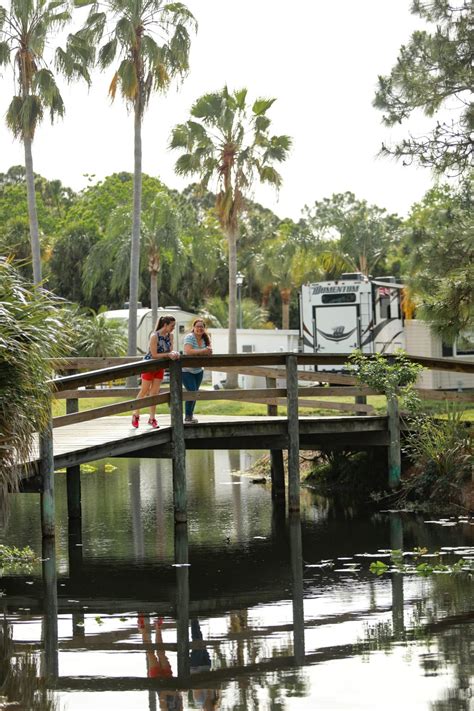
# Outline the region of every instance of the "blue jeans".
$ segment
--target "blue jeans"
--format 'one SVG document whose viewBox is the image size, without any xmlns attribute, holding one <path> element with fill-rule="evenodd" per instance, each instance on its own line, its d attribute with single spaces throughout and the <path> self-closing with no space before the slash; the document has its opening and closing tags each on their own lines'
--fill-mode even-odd
<svg viewBox="0 0 474 711">
<path fill-rule="evenodd" d="M 201 372 L 195 373 L 184 371 L 182 373 L 182 378 L 184 386 L 187 391 L 195 391 L 199 390 L 203 377 L 203 370 L 199 371 Z M 192 417 L 195 407 L 196 401 L 185 401 L 185 417 Z"/>
</svg>

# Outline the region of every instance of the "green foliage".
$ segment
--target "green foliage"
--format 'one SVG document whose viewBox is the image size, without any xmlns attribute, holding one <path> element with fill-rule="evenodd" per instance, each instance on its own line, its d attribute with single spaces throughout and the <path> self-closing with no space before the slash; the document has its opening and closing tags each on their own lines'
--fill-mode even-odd
<svg viewBox="0 0 474 711">
<path fill-rule="evenodd" d="M 89 313 L 77 313 L 73 316 L 74 322 L 74 335 L 73 356 L 92 357 L 116 357 L 125 355 L 127 346 L 127 339 L 123 329 L 123 325 L 120 321 L 106 318 L 103 313 L 96 313 L 91 309 Z"/>
<path fill-rule="evenodd" d="M 0 258 L 0 505 L 4 505 L 9 485 L 16 489 L 19 471 L 18 463 L 27 458 L 32 444 L 34 431 L 43 429 L 48 419 L 51 391 L 46 382 L 52 375 L 48 358 L 57 358 L 67 353 L 68 341 L 68 331 L 63 322 L 59 309 L 61 302 L 49 292 L 39 288 L 30 289 L 7 260 Z"/>
<path fill-rule="evenodd" d="M 391 126 L 401 123 L 420 109 L 429 117 L 434 117 L 441 108 L 449 109 L 450 120 L 438 119 L 431 133 L 417 138 L 411 136 L 392 147 L 383 146 L 382 154 L 393 155 L 407 163 L 415 162 L 441 173 L 448 171 L 458 174 L 469 171 L 472 165 L 472 142 L 470 134 L 473 126 L 473 112 L 470 96 L 472 89 L 472 8 L 468 2 L 456 3 L 445 0 L 431 0 L 427 2 L 414 0 L 411 12 L 434 26 L 432 32 L 418 30 L 413 33 L 407 45 L 402 46 L 396 63 L 389 76 L 379 76 L 374 106 L 383 111 L 383 120 L 386 125 Z"/>
<path fill-rule="evenodd" d="M 398 243 L 401 220 L 396 214 L 390 214 L 384 209 L 374 205 L 370 205 L 364 200 L 358 200 L 352 192 L 345 192 L 315 202 L 313 208 L 305 207 L 304 213 L 312 238 L 311 251 L 315 252 L 324 268 L 331 271 L 357 270 L 367 275 L 373 273 L 376 268 L 383 272 L 383 261 L 389 251 Z M 330 268 L 331 262 L 337 256 L 340 263 Z"/>
<path fill-rule="evenodd" d="M 134 1 L 109 0 L 105 3 L 82 0 L 78 3 L 82 6 L 90 5 L 90 11 L 82 30 L 68 38 L 67 54 L 73 54 L 85 47 L 89 64 L 95 63 L 104 71 L 116 60 L 117 64 L 109 89 L 110 97 L 114 99 L 118 88 L 125 100 L 141 119 L 153 91 L 166 91 L 174 77 L 183 77 L 189 69 L 190 35 L 197 27 L 194 17 L 185 5 L 179 2 L 167 3 L 162 0 Z"/>
<path fill-rule="evenodd" d="M 417 403 L 417 399 L 413 387 L 420 372 L 424 369 L 421 365 L 411 362 L 406 354 L 400 350 L 392 356 L 387 356 L 380 353 L 369 356 L 365 355 L 360 351 L 355 351 L 349 358 L 352 365 L 352 369 L 356 375 L 359 382 L 384 393 L 388 398 L 393 397 L 403 396 L 407 407 L 414 409 Z"/>
<path fill-rule="evenodd" d="M 305 482 L 311 485 L 319 494 L 337 499 L 343 503 L 366 502 L 373 498 L 375 492 L 379 492 L 386 477 L 386 458 L 380 457 L 380 453 L 373 451 L 354 451 L 346 449 L 334 450 L 326 450 L 322 449 L 315 460 L 311 473 L 305 478 Z"/>
<path fill-rule="evenodd" d="M 205 301 L 204 306 L 200 309 L 199 313 L 206 321 L 208 326 L 218 328 L 227 328 L 229 315 L 228 300 L 220 297 L 211 297 Z M 268 312 L 250 299 L 246 298 L 241 300 L 242 316 L 242 328 L 273 328 L 273 324 L 268 321 Z"/>
<path fill-rule="evenodd" d="M 469 430 L 461 417 L 463 413 L 454 406 L 447 408 L 447 419 L 439 419 L 426 416 L 419 416 L 414 419 L 411 426 L 412 430 L 408 435 L 403 450 L 413 463 L 413 470 L 402 482 L 401 500 L 420 503 L 427 507 L 443 507 L 452 503 L 462 504 L 463 487 L 470 479 L 474 461 L 474 453 Z"/>
<path fill-rule="evenodd" d="M 28 546 L 20 549 L 15 546 L 9 546 L 0 544 L 0 568 L 3 573 L 23 569 L 29 570 L 34 563 L 38 561 L 38 558 L 32 549 Z"/>
<path fill-rule="evenodd" d="M 473 329 L 474 323 L 474 215 L 472 200 L 472 183 L 467 181 L 457 189 L 446 185 L 433 188 L 425 196 L 421 202 L 414 205 L 405 226 L 405 248 L 408 253 L 407 266 L 409 273 L 408 284 L 413 297 L 418 305 L 417 313 L 431 324 L 447 343 L 451 343 L 463 330 Z"/>
</svg>

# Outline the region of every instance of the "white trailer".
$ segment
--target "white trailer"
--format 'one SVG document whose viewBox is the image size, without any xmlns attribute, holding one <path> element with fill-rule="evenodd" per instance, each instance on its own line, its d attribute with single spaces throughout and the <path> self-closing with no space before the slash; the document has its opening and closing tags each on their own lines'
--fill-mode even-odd
<svg viewBox="0 0 474 711">
<path fill-rule="evenodd" d="M 176 319 L 176 327 L 174 333 L 174 346 L 176 350 L 182 350 L 185 336 L 197 314 L 185 311 L 176 306 L 158 307 L 158 317 L 165 315 L 173 315 Z M 155 324 L 152 323 L 152 309 L 144 308 L 137 309 L 137 355 L 144 355 L 148 352 L 149 339 Z M 128 309 L 121 309 L 103 312 L 104 317 L 117 320 L 123 324 L 124 333 L 128 334 L 128 323 L 129 313 Z"/>
<path fill-rule="evenodd" d="M 300 294 L 300 346 L 303 352 L 311 352 L 347 355 L 357 348 L 368 354 L 377 352 L 391 353 L 400 348 L 405 348 L 404 328 L 401 307 L 401 284 L 397 284 L 394 277 L 382 277 L 374 279 L 357 272 L 342 274 L 340 279 L 303 285 Z M 330 366 L 319 369 L 339 370 L 342 366 Z"/>
</svg>

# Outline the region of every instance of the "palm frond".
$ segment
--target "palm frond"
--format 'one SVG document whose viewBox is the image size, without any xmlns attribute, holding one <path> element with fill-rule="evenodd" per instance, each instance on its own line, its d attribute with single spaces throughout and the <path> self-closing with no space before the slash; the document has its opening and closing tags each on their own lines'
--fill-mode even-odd
<svg viewBox="0 0 474 711">
<path fill-rule="evenodd" d="M 104 45 L 103 45 L 99 51 L 98 59 L 99 65 L 102 69 L 107 68 L 112 62 L 115 58 L 117 52 L 118 42 L 116 38 L 114 38 Z"/>
<path fill-rule="evenodd" d="M 254 103 L 252 107 L 253 113 L 258 116 L 264 115 L 273 104 L 276 99 L 270 99 L 258 98 Z"/>
<path fill-rule="evenodd" d="M 3 41 L 1 42 L 0 43 L 0 66 L 2 66 L 8 64 L 10 60 L 10 48 L 8 42 L 4 41 Z"/>
</svg>

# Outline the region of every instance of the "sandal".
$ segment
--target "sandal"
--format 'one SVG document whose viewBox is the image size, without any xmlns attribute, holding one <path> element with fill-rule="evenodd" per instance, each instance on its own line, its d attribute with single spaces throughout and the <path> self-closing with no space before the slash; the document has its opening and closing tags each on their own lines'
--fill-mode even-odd
<svg viewBox="0 0 474 711">
<path fill-rule="evenodd" d="M 134 428 L 138 428 L 139 426 L 139 415 L 133 414 L 131 423 Z"/>
<path fill-rule="evenodd" d="M 153 429 L 158 429 L 159 427 L 159 425 L 156 419 L 157 418 L 149 418 L 148 423 Z"/>
</svg>

